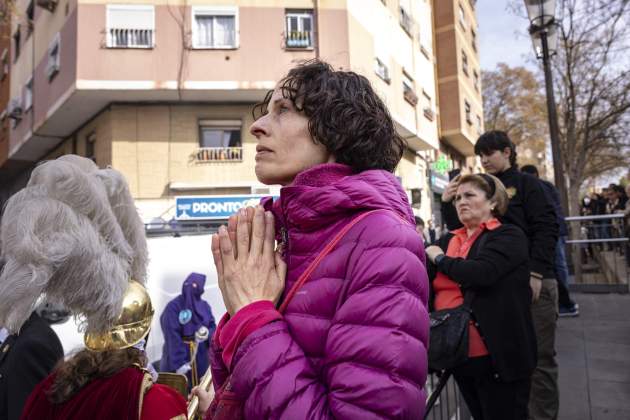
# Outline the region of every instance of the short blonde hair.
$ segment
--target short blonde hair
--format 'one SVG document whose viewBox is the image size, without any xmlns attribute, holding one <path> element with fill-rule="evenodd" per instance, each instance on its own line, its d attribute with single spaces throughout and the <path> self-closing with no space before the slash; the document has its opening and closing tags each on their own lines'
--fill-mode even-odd
<svg viewBox="0 0 630 420">
<path fill-rule="evenodd" d="M 505 187 L 501 181 L 493 175 L 485 174 L 471 174 L 462 176 L 457 185 L 468 184 L 472 184 L 474 185 L 485 193 L 487 199 L 491 201 L 494 205 L 492 211 L 492 215 L 496 217 L 504 215 L 507 210 L 509 199 Z"/>
</svg>

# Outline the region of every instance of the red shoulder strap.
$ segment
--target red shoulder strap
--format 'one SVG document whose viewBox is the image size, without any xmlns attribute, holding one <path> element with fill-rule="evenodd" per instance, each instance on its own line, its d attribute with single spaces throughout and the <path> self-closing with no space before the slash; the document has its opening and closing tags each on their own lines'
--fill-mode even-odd
<svg viewBox="0 0 630 420">
<path fill-rule="evenodd" d="M 319 264 L 332 250 L 337 244 L 348 232 L 356 224 L 368 216 L 379 211 L 388 211 L 386 210 L 373 210 L 363 213 L 356 217 L 341 230 L 326 246 L 311 263 L 294 284 L 287 294 L 284 300 L 278 310 L 281 313 L 285 313 L 284 312 L 296 293 L 308 280 L 313 271 L 316 269 Z"/>
</svg>

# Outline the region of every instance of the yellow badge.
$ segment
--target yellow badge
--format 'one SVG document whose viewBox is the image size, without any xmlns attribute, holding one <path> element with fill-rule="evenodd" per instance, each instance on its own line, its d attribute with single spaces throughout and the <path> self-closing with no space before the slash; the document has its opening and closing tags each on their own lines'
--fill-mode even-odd
<svg viewBox="0 0 630 420">
<path fill-rule="evenodd" d="M 506 191 L 509 199 L 511 199 L 515 196 L 517 191 L 515 187 L 508 187 L 510 188 L 506 188 Z"/>
</svg>

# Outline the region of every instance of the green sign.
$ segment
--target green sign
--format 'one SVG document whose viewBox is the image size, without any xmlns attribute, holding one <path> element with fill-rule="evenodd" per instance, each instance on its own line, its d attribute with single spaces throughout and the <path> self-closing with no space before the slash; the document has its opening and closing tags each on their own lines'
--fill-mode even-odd
<svg viewBox="0 0 630 420">
<path fill-rule="evenodd" d="M 436 172 L 441 174 L 445 174 L 453 168 L 453 162 L 449 159 L 447 159 L 445 155 L 440 155 L 437 160 L 431 165 L 432 170 Z"/>
</svg>

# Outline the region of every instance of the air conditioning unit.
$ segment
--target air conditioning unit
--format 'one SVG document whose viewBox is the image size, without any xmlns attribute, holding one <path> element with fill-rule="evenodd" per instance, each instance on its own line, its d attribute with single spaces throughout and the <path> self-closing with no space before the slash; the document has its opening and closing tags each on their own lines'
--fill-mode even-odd
<svg viewBox="0 0 630 420">
<path fill-rule="evenodd" d="M 423 113 L 425 117 L 431 121 L 433 121 L 435 116 L 435 114 L 433 110 L 429 107 L 424 107 L 423 109 Z"/>
<path fill-rule="evenodd" d="M 418 98 L 414 91 L 410 89 L 406 89 L 404 92 L 404 99 L 413 106 L 416 106 L 418 102 Z"/>
<path fill-rule="evenodd" d="M 58 4 L 59 0 L 37 0 L 37 6 L 39 6 L 53 13 L 55 9 Z"/>
<path fill-rule="evenodd" d="M 12 99 L 9 104 L 8 115 L 9 118 L 17 121 L 22 119 L 23 111 L 22 105 L 20 100 L 16 99 Z"/>
</svg>

